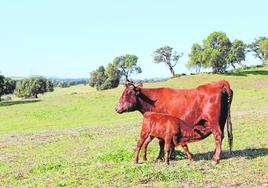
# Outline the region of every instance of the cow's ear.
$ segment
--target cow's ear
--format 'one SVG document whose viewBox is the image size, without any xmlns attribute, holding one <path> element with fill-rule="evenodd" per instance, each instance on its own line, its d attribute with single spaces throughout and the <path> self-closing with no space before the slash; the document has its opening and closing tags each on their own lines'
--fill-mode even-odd
<svg viewBox="0 0 268 188">
<path fill-rule="evenodd" d="M 141 90 L 141 88 L 136 86 L 135 85 L 134 91 L 135 89 L 135 94 L 138 95 L 140 94 Z"/>
<path fill-rule="evenodd" d="M 143 87 L 143 83 L 142 82 L 140 83 L 134 87 L 138 88 L 142 88 Z"/>
</svg>

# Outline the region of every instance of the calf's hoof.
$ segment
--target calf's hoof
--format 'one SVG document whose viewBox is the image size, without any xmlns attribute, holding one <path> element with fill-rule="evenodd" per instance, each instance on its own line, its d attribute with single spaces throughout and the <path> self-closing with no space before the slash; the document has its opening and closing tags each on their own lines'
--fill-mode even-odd
<svg viewBox="0 0 268 188">
<path fill-rule="evenodd" d="M 170 160 L 175 160 L 176 156 L 177 155 L 171 155 L 170 158 Z"/>
<path fill-rule="evenodd" d="M 143 161 L 147 161 L 147 158 L 145 157 L 143 157 Z"/>
<path fill-rule="evenodd" d="M 161 162 L 165 161 L 164 157 L 159 157 L 155 160 L 158 161 L 163 161 Z"/>
</svg>

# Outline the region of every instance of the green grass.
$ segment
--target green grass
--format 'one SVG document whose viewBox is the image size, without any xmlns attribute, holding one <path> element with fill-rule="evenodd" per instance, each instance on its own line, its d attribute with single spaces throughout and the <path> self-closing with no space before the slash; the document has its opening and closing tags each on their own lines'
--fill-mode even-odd
<svg viewBox="0 0 268 188">
<path fill-rule="evenodd" d="M 191 88 L 204 83 L 221 79 L 225 79 L 229 81 L 234 91 L 234 97 L 232 107 L 232 113 L 234 142 L 233 155 L 228 154 L 227 139 L 224 140 L 222 158 L 220 165 L 212 166 L 210 159 L 215 146 L 213 136 L 197 143 L 189 144 L 190 150 L 194 155 L 196 162 L 190 162 L 180 148 L 177 149 L 178 153 L 176 160 L 171 162 L 170 166 L 155 161 L 159 150 L 156 139 L 149 145 L 148 154 L 148 161 L 137 165 L 133 165 L 134 152 L 140 129 L 141 115 L 137 112 L 118 115 L 114 110 L 122 91 L 123 87 L 107 91 L 97 91 L 87 86 L 77 86 L 56 90 L 55 92 L 42 95 L 36 100 L 26 100 L 14 99 L 10 101 L 0 102 L 0 187 L 86 187 L 90 186 L 99 187 L 117 187 L 140 186 L 167 187 L 263 187 L 268 186 L 268 102 L 268 67 L 257 67 L 243 70 L 238 70 L 226 75 L 204 74 L 188 76 L 184 76 L 159 83 L 147 84 L 143 87 L 164 87 Z"/>
</svg>

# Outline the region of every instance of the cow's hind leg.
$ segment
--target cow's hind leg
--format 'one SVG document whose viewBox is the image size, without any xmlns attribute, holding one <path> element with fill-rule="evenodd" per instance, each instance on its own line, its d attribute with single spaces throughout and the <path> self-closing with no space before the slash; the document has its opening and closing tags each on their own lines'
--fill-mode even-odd
<svg viewBox="0 0 268 188">
<path fill-rule="evenodd" d="M 213 130 L 213 136 L 214 134 L 216 148 L 213 156 L 212 159 L 216 165 L 217 164 L 218 164 L 220 159 L 221 153 L 222 142 L 222 138 L 223 138 L 221 130 L 220 131 L 219 127 L 215 130 Z"/>
<path fill-rule="evenodd" d="M 147 138 L 144 143 L 143 146 L 143 160 L 146 161 L 147 160 L 147 156 L 146 153 L 147 155 L 147 150 L 148 144 L 152 141 L 154 137 L 151 136 L 147 137 Z"/>
</svg>

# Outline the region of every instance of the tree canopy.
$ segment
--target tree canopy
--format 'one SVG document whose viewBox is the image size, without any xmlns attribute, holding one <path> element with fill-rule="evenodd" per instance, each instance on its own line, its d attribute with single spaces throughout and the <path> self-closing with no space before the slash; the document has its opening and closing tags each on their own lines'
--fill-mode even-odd
<svg viewBox="0 0 268 188">
<path fill-rule="evenodd" d="M 158 49 L 154 51 L 154 63 L 158 63 L 157 64 L 161 63 L 165 63 L 168 67 L 173 77 L 174 75 L 175 77 L 175 73 L 174 68 L 178 62 L 181 57 L 182 57 L 183 53 L 178 53 L 175 51 L 173 51 L 173 48 L 169 46 L 163 46 L 165 47 L 158 48 Z"/>
<path fill-rule="evenodd" d="M 130 75 L 134 73 L 140 73 L 142 72 L 141 68 L 137 65 L 138 57 L 135 55 L 127 54 L 125 55 L 119 56 L 114 58 L 113 62 L 114 66 L 116 66 L 120 71 L 121 76 L 124 76 L 126 80 L 128 80 Z"/>
<path fill-rule="evenodd" d="M 268 63 L 268 38 L 266 37 L 260 37 L 256 39 L 252 42 L 252 43 L 248 45 L 249 51 L 254 53 L 254 56 L 260 59 L 263 63 L 264 64 Z"/>
</svg>

